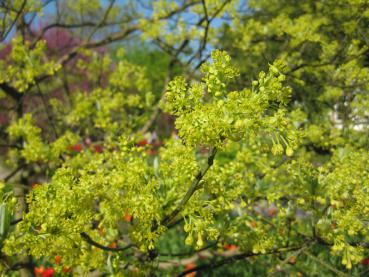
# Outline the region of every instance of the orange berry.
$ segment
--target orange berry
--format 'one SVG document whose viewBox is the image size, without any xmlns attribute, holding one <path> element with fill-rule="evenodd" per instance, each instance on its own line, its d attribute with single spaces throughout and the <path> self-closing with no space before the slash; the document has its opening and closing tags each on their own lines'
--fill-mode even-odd
<svg viewBox="0 0 369 277">
<path fill-rule="evenodd" d="M 190 263 L 185 266 L 185 271 L 192 269 L 196 267 L 196 264 L 194 263 Z M 194 277 L 196 274 L 195 270 L 194 272 L 189 273 L 184 276 L 188 277 Z"/>
<path fill-rule="evenodd" d="M 124 220 L 128 222 L 132 222 L 133 218 L 134 217 L 127 212 L 125 212 L 124 216 Z"/>
<path fill-rule="evenodd" d="M 55 263 L 59 265 L 60 264 L 62 260 L 61 256 L 57 255 L 55 257 Z"/>
<path fill-rule="evenodd" d="M 224 244 L 224 249 L 232 251 L 237 249 L 237 246 L 232 244 L 226 244 L 225 246 Z"/>
<path fill-rule="evenodd" d="M 35 267 L 34 271 L 36 276 L 41 276 L 45 271 L 45 270 L 44 266 L 39 266 L 41 267 Z"/>
</svg>

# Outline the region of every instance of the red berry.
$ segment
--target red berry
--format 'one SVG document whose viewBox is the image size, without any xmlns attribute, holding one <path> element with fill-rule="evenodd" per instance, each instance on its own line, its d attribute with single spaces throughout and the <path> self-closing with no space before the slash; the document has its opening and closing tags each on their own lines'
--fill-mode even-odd
<svg viewBox="0 0 369 277">
<path fill-rule="evenodd" d="M 78 143 L 78 144 L 73 145 L 69 147 L 69 150 L 76 152 L 81 152 L 83 147 L 82 148 L 82 144 Z"/>
<path fill-rule="evenodd" d="M 56 271 L 52 268 L 48 268 L 42 273 L 42 277 L 53 277 L 53 276 L 55 272 Z"/>
<path fill-rule="evenodd" d="M 98 153 L 102 153 L 103 151 L 103 147 L 100 145 L 95 145 L 94 148 L 95 152 Z"/>
<path fill-rule="evenodd" d="M 369 265 L 369 258 L 364 258 L 361 262 L 362 265 L 367 266 Z"/>
<path fill-rule="evenodd" d="M 143 147 L 141 146 L 146 146 L 148 144 L 148 140 L 146 139 L 144 139 L 140 141 L 137 143 L 137 145 Z"/>
</svg>

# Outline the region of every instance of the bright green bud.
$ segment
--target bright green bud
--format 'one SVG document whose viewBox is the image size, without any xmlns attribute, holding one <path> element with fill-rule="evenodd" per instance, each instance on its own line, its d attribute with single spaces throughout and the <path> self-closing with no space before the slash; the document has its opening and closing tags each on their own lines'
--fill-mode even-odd
<svg viewBox="0 0 369 277">
<path fill-rule="evenodd" d="M 294 152 L 292 148 L 291 147 L 287 147 L 286 150 L 286 155 L 290 157 L 292 156 Z"/>
</svg>

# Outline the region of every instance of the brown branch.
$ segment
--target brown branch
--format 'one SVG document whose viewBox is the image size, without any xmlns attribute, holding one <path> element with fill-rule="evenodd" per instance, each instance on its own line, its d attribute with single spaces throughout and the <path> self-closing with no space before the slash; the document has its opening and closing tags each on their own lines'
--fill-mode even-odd
<svg viewBox="0 0 369 277">
<path fill-rule="evenodd" d="M 186 4 L 185 4 L 181 7 L 177 9 L 172 11 L 166 15 L 159 18 L 160 19 L 167 19 L 173 16 L 174 15 L 184 11 L 190 7 L 192 6 L 200 3 L 200 1 L 190 1 Z"/>
<path fill-rule="evenodd" d="M 5 83 L 0 83 L 0 89 L 2 89 L 5 93 L 16 101 L 19 101 L 21 99 L 22 95 L 22 94 L 17 91 L 16 89 Z"/>
<path fill-rule="evenodd" d="M 21 146 L 14 144 L 0 144 L 0 147 L 3 148 L 12 148 L 21 149 Z"/>
<path fill-rule="evenodd" d="M 34 264 L 30 261 L 28 262 L 18 262 L 14 264 L 9 268 L 6 270 L 6 274 L 12 271 L 17 271 L 21 269 L 27 269 L 32 270 L 34 266 Z"/>
<path fill-rule="evenodd" d="M 131 244 L 130 244 L 124 247 L 120 247 L 114 248 L 102 245 L 99 243 L 93 240 L 87 233 L 83 232 L 79 234 L 81 235 L 81 237 L 88 243 L 98 248 L 103 250 L 115 252 L 124 251 L 129 249 L 133 247 L 135 245 Z"/>
<path fill-rule="evenodd" d="M 33 45 L 38 41 L 44 37 L 45 33 L 49 30 L 54 28 L 69 29 L 74 29 L 88 27 L 94 27 L 98 26 L 99 23 L 98 23 L 91 21 L 86 21 L 84 22 L 71 24 L 58 22 L 52 23 L 44 27 L 41 32 L 37 37 Z M 100 25 L 100 27 L 105 27 L 117 25 L 124 23 L 128 23 L 130 21 L 121 20 L 123 21 L 115 22 L 107 22 L 103 24 Z"/>
<path fill-rule="evenodd" d="M 104 14 L 103 18 L 102 19 L 99 23 L 89 35 L 87 41 L 89 42 L 98 29 L 105 23 L 107 19 L 110 12 L 114 5 L 116 0 L 110 0 L 110 3 Z"/>
<path fill-rule="evenodd" d="M 195 67 L 195 69 L 197 69 L 204 63 L 209 56 L 208 55 L 206 59 L 202 59 L 203 51 L 205 50 L 207 43 L 208 35 L 211 23 L 230 1 L 231 0 L 227 0 L 223 2 L 223 3 L 215 12 L 209 19 L 209 17 L 206 5 L 205 0 L 202 0 L 202 4 L 205 16 L 199 21 L 197 25 L 200 26 L 205 21 L 206 23 L 204 31 L 204 35 L 199 47 L 198 51 L 187 61 L 186 65 L 187 65 L 191 64 L 193 60 L 197 57 L 199 57 L 199 62 Z"/>
<path fill-rule="evenodd" d="M 209 19 L 208 13 L 205 0 L 202 0 L 202 4 L 205 16 L 206 24 L 205 28 L 204 33 L 203 39 L 200 45 L 199 54 L 199 58 L 201 61 L 202 55 L 202 53 L 206 47 L 208 35 L 209 30 L 212 19 Z"/>
<path fill-rule="evenodd" d="M 277 249 L 264 253 L 256 253 L 248 252 L 236 254 L 229 257 L 227 257 L 217 262 L 200 265 L 190 269 L 184 271 L 178 275 L 176 276 L 180 277 L 185 276 L 190 273 L 212 269 L 220 267 L 226 264 L 232 263 L 238 260 L 240 260 L 251 257 L 258 256 L 276 254 L 285 252 L 294 251 L 298 250 L 304 247 L 306 247 L 306 244 L 302 244 L 304 245 L 285 248 Z"/>
<path fill-rule="evenodd" d="M 18 20 L 22 14 L 24 10 L 27 3 L 27 0 L 24 0 L 22 3 L 22 4 L 19 11 L 17 11 L 16 17 L 10 25 L 8 29 L 2 34 L 1 35 L 0 42 L 1 42 L 6 39 L 6 38 L 9 34 Z"/>
<path fill-rule="evenodd" d="M 3 180 L 6 182 L 8 181 L 22 169 L 25 167 L 25 164 L 22 164 L 20 165 L 6 176 Z"/>
<path fill-rule="evenodd" d="M 22 221 L 24 219 L 20 218 L 19 219 L 15 219 L 10 222 L 10 225 L 15 225 Z"/>
</svg>

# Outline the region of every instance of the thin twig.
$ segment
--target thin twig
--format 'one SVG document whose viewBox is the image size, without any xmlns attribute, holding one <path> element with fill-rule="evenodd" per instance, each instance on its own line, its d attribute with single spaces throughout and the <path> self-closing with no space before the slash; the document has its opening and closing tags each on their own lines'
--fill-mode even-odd
<svg viewBox="0 0 369 277">
<path fill-rule="evenodd" d="M 22 169 L 25 167 L 25 164 L 22 164 L 20 165 L 6 176 L 3 180 L 5 181 L 3 182 L 7 182 L 8 181 Z"/>
<path fill-rule="evenodd" d="M 114 248 L 106 246 L 103 245 L 93 240 L 87 233 L 83 232 L 79 234 L 81 235 L 81 237 L 88 243 L 98 248 L 103 250 L 115 252 L 127 250 L 133 247 L 135 245 L 131 244 L 130 244 L 124 247 L 120 247 Z"/>
<path fill-rule="evenodd" d="M 335 273 L 340 276 L 344 276 L 346 277 L 350 276 L 350 275 L 340 271 L 335 268 L 327 263 L 323 261 L 323 260 L 316 257 L 307 251 L 306 251 L 303 253 L 313 260 L 318 263 Z"/>
<path fill-rule="evenodd" d="M 87 39 L 87 42 L 89 42 L 93 36 L 102 25 L 105 24 L 106 21 L 111 10 L 114 5 L 116 0 L 110 0 L 110 3 L 108 7 L 105 12 L 103 17 L 99 24 L 97 25 L 89 35 Z"/>
<path fill-rule="evenodd" d="M 183 208 L 192 196 L 194 193 L 199 187 L 198 185 L 205 175 L 209 169 L 213 164 L 214 159 L 217 152 L 217 149 L 214 147 L 211 151 L 211 153 L 209 157 L 208 156 L 208 161 L 206 166 L 204 170 L 199 172 L 196 176 L 190 187 L 178 205 L 170 214 L 163 218 L 160 224 L 166 226 L 181 212 Z"/>
<path fill-rule="evenodd" d="M 6 39 L 6 38 L 9 34 L 18 20 L 19 18 L 22 14 L 27 2 L 27 0 L 24 0 L 22 3 L 22 4 L 19 11 L 17 11 L 17 14 L 15 18 L 8 29 L 5 33 L 1 35 L 0 42 L 1 42 Z"/>
</svg>

